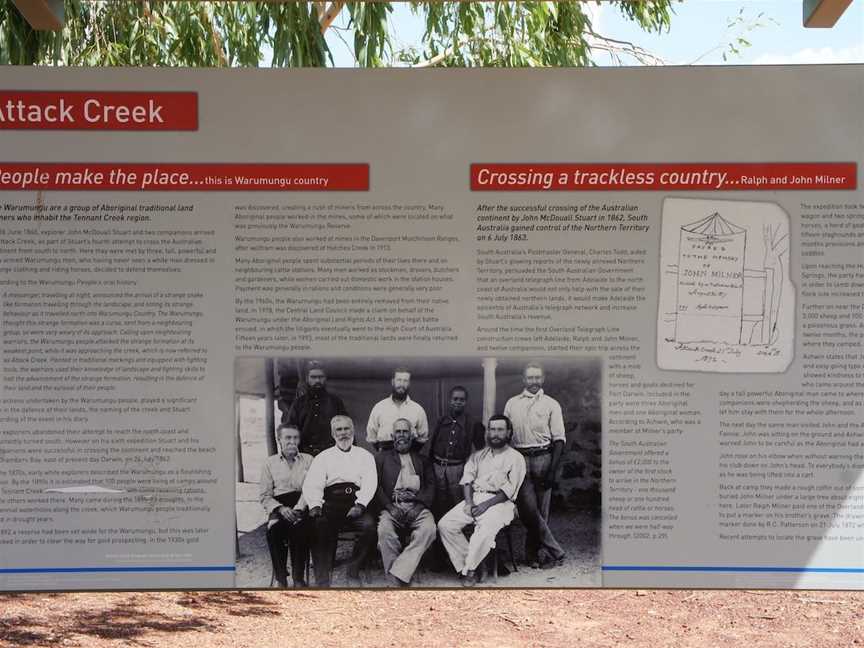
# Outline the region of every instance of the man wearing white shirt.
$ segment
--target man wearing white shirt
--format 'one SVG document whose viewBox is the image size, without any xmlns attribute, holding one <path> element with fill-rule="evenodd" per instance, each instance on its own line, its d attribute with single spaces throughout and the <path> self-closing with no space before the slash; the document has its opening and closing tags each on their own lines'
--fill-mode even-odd
<svg viewBox="0 0 864 648">
<path fill-rule="evenodd" d="M 476 584 L 475 571 L 486 556 L 494 543 L 497 533 L 513 520 L 515 512 L 514 502 L 525 477 L 525 460 L 521 454 L 508 445 L 513 432 L 512 424 L 506 416 L 496 415 L 489 419 L 486 435 L 487 446 L 483 449 L 473 453 L 466 464 L 461 482 L 463 487 L 464 501 L 457 504 L 438 522 L 439 535 L 454 567 L 467 587 Z M 472 523 L 475 527 L 469 542 L 465 537 L 462 530 Z"/>
<path fill-rule="evenodd" d="M 299 452 L 301 433 L 296 427 L 281 424 L 276 431 L 280 452 L 269 457 L 263 464 L 259 487 L 260 502 L 268 515 L 266 535 L 272 563 L 274 581 L 279 588 L 287 588 L 287 570 L 288 548 L 290 547 L 294 587 L 307 587 L 305 577 L 309 553 L 309 525 L 306 516 L 306 505 L 301 493 L 302 484 L 313 459 L 311 455 Z"/>
<path fill-rule="evenodd" d="M 427 441 L 429 434 L 428 420 L 424 409 L 409 397 L 411 372 L 406 368 L 400 367 L 395 369 L 391 382 L 391 395 L 376 404 L 373 408 L 368 419 L 366 440 L 379 451 L 392 449 L 393 445 L 392 432 L 394 423 L 399 419 L 407 419 L 411 424 L 415 444 L 418 450 Z"/>
<path fill-rule="evenodd" d="M 354 445 L 354 422 L 347 416 L 337 415 L 331 419 L 331 432 L 336 445 L 318 454 L 312 462 L 303 485 L 303 497 L 309 509 L 309 514 L 314 526 L 314 542 L 312 552 L 316 581 L 318 587 L 330 587 L 332 562 L 339 532 L 344 529 L 359 532 L 347 569 L 348 585 L 354 587 L 361 586 L 359 570 L 374 549 L 377 539 L 375 522 L 367 509 L 377 490 L 377 471 L 373 454 Z"/>
<path fill-rule="evenodd" d="M 526 528 L 526 542 L 525 547 L 526 561 L 533 567 L 552 567 L 563 563 L 565 553 L 548 527 L 549 505 L 557 471 L 566 440 L 562 409 L 558 401 L 543 393 L 544 371 L 538 363 L 528 363 L 523 372 L 523 391 L 507 401 L 504 413 L 513 423 L 513 447 L 524 456 L 527 467 L 527 474 L 516 501 L 520 518 Z"/>
</svg>

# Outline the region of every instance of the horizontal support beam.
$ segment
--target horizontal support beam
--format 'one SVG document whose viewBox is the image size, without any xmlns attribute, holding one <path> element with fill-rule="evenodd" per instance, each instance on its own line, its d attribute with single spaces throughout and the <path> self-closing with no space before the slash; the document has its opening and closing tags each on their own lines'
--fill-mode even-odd
<svg viewBox="0 0 864 648">
<path fill-rule="evenodd" d="M 852 0 L 804 0 L 803 5 L 803 23 L 806 28 L 832 28 L 851 4 Z"/>
<path fill-rule="evenodd" d="M 35 30 L 46 31 L 61 31 L 64 25 L 64 5 L 63 0 L 12 0 L 14 4 L 20 13 Z"/>
</svg>

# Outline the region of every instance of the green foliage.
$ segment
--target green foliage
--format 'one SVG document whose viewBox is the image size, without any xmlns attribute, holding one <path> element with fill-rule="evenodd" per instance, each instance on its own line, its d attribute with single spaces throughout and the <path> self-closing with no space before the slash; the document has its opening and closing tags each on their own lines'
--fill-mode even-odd
<svg viewBox="0 0 864 648">
<path fill-rule="evenodd" d="M 725 48 L 722 52 L 722 59 L 724 62 L 728 60 L 729 55 L 740 56 L 743 49 L 751 47 L 751 42 L 745 38 L 752 31 L 772 25 L 779 25 L 776 20 L 765 15 L 765 12 L 760 12 L 754 17 L 749 16 L 743 6 L 738 12 L 736 16 L 727 19 L 727 31 L 730 35 L 729 42 L 725 44 Z"/>
<path fill-rule="evenodd" d="M 0 0 L 0 63 L 105 66 L 115 65 L 220 67 L 229 66 L 325 66 L 334 62 L 321 31 L 316 2 L 182 2 L 159 0 L 66 0 L 66 28 L 59 34 L 32 31 L 9 0 Z M 411 2 L 412 10 L 424 20 L 426 29 L 419 47 L 393 48 L 392 2 L 348 2 L 344 8 L 353 36 L 353 54 L 359 67 L 376 67 L 398 64 L 453 66 L 583 66 L 592 64 L 592 39 L 596 39 L 585 5 L 577 0 L 553 2 L 533 1 L 507 2 Z M 673 0 L 610 0 L 622 13 L 646 30 L 660 31 L 669 27 Z M 272 53 L 270 60 L 264 60 L 264 52 Z"/>
<path fill-rule="evenodd" d="M 10 0 L 6 0 L 0 4 L 0 64 L 24 65 L 43 60 L 53 50 L 56 38 L 54 34 L 46 34 L 34 32 L 19 13 Z"/>
<path fill-rule="evenodd" d="M 545 2 L 540 1 L 500 2 L 428 3 L 412 2 L 412 10 L 425 15 L 427 28 L 424 38 L 426 49 L 422 54 L 410 51 L 404 53 L 403 60 L 415 64 L 427 60 L 443 66 L 495 66 L 518 67 L 541 66 L 584 66 L 592 64 L 592 37 L 602 39 L 593 31 L 589 15 L 583 2 L 575 1 Z M 608 3 L 616 6 L 627 17 L 638 22 L 643 29 L 653 31 L 668 29 L 672 13 L 672 0 L 641 0 L 637 2 L 619 0 Z"/>
<path fill-rule="evenodd" d="M 386 65 L 385 53 L 392 51 L 392 47 L 389 36 L 388 21 L 388 14 L 393 10 L 390 3 L 377 3 L 351 2 L 347 4 L 350 17 L 350 25 L 354 30 L 354 58 L 361 67 L 380 67 Z"/>
<path fill-rule="evenodd" d="M 65 0 L 66 24 L 62 33 L 34 32 L 22 18 L 9 0 L 0 0 L 0 34 L 0 62 L 17 64 L 52 64 L 95 66 L 191 66 L 200 67 L 257 66 L 263 63 L 263 52 L 269 48 L 272 52 L 272 64 L 276 66 L 323 66 L 332 61 L 312 4 L 303 2 L 276 3 L 256 2 L 181 2 L 158 0 L 110 0 L 106 2 L 93 2 L 89 0 Z"/>
<path fill-rule="evenodd" d="M 767 27 L 780 26 L 777 21 L 763 12 L 754 15 L 747 7 L 741 7 L 735 15 L 726 19 L 726 32 L 721 42 L 704 52 L 691 62 L 691 65 L 719 52 L 723 62 L 727 62 L 730 57 L 738 57 L 743 55 L 744 50 L 752 46 L 748 37 L 752 37 L 751 33 Z"/>
</svg>

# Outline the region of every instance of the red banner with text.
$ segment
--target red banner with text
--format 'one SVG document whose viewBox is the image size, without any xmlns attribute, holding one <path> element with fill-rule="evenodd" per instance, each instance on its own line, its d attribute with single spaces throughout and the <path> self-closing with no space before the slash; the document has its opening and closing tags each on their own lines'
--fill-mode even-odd
<svg viewBox="0 0 864 648">
<path fill-rule="evenodd" d="M 751 163 L 591 164 L 554 163 L 528 164 L 471 164 L 471 190 L 476 191 L 737 191 L 811 190 L 853 190 L 857 188 L 857 163 L 829 162 L 813 163 Z"/>
<path fill-rule="evenodd" d="M 194 164 L 116 163 L 0 163 L 0 190 L 83 190 L 144 191 L 369 191 L 369 164 L 310 164 L 206 163 Z"/>
<path fill-rule="evenodd" d="M 105 92 L 71 91 L 8 91 L 0 91 L 0 130 L 75 130 L 194 131 L 198 129 L 198 95 L 194 92 Z"/>
</svg>

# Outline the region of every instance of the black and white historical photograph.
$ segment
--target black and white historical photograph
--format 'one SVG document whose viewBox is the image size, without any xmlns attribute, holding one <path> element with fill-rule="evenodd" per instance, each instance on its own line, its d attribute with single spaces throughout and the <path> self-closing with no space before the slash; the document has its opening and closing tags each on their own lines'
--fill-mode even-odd
<svg viewBox="0 0 864 648">
<path fill-rule="evenodd" d="M 507 357 L 242 357 L 235 360 L 236 455 L 236 586 L 240 588 L 367 587 L 600 587 L 602 361 L 600 357 Z"/>
</svg>

